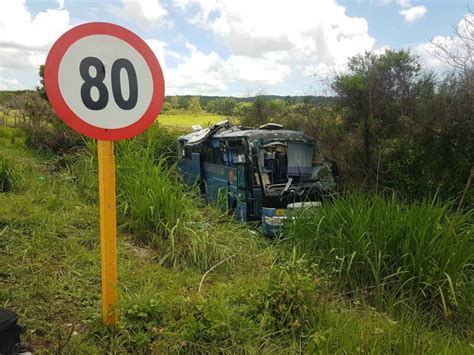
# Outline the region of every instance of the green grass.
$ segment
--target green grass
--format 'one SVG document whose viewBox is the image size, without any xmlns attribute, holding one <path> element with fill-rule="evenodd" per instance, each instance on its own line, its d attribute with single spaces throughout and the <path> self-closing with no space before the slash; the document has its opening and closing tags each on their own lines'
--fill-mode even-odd
<svg viewBox="0 0 474 355">
<path fill-rule="evenodd" d="M 175 114 L 160 114 L 157 119 L 160 125 L 181 129 L 188 129 L 190 130 L 193 125 L 201 125 L 202 127 L 206 127 L 212 124 L 225 120 L 226 118 L 223 116 L 203 112 L 196 114 L 184 112 L 179 112 Z"/>
<path fill-rule="evenodd" d="M 14 171 L 20 176 L 20 188 L 8 194 L 0 194 L 0 305 L 20 313 L 20 323 L 29 328 L 23 338 L 31 343 L 36 353 L 96 354 L 103 353 L 296 353 L 386 353 L 401 354 L 424 353 L 469 354 L 473 351 L 472 339 L 447 326 L 433 331 L 415 311 L 411 317 L 395 319 L 361 303 L 352 302 L 341 294 L 332 276 L 316 265 L 310 257 L 302 257 L 295 251 L 286 256 L 284 247 L 258 236 L 209 207 L 202 206 L 190 196 L 187 212 L 194 220 L 182 217 L 185 226 L 183 238 L 175 241 L 182 253 L 178 263 L 165 262 L 162 257 L 171 252 L 165 248 L 171 245 L 167 230 L 153 230 L 156 224 L 138 223 L 132 231 L 127 224 L 133 217 L 122 214 L 118 238 L 119 296 L 119 325 L 112 331 L 102 326 L 100 310 L 100 275 L 98 213 L 95 182 L 96 178 L 94 157 L 84 153 L 60 158 L 43 155 L 27 150 L 20 140 L 11 145 L 8 139 L 0 138 L 0 154 L 13 162 Z M 143 178 L 147 172 L 137 169 L 137 180 L 144 179 L 137 195 L 157 182 L 164 183 L 159 177 Z M 145 135 L 132 143 L 130 157 L 136 157 L 138 146 L 151 143 Z M 126 159 L 121 146 L 117 148 L 117 165 L 126 162 L 138 168 L 141 163 Z M 160 200 L 140 201 L 135 195 L 138 204 L 151 204 L 160 210 L 168 205 Z M 146 243 L 141 238 L 141 232 L 156 239 L 157 243 Z M 123 179 L 118 181 L 121 194 L 127 187 Z M 208 273 L 208 265 L 224 262 Z M 174 217 L 165 214 L 161 218 L 172 222 Z M 129 200 L 119 194 L 119 203 Z M 148 151 L 161 152 L 161 148 L 154 147 Z M 222 259 L 237 254 L 230 259 Z"/>
<path fill-rule="evenodd" d="M 3 140 L 3 144 L 14 144 L 16 139 L 17 140 L 24 138 L 24 135 L 22 131 L 8 127 L 2 126 L 0 123 L 0 139 Z"/>
<path fill-rule="evenodd" d="M 15 119 L 13 115 L 17 114 L 16 110 L 10 110 L 9 114 L 4 113 L 6 112 L 0 111 L 0 125 L 1 125 L 5 124 L 9 126 L 13 126 L 15 122 Z"/>
<path fill-rule="evenodd" d="M 432 313 L 445 318 L 450 318 L 467 327 L 472 320 L 472 307 L 474 248 L 474 211 L 456 214 L 451 210 L 449 205 L 431 201 L 411 203 L 402 203 L 394 198 L 389 199 L 357 193 L 336 198 L 321 208 L 306 211 L 288 225 L 287 241 L 296 247 L 300 254 L 310 256 L 337 277 L 351 295 L 367 300 L 378 308 L 391 311 L 402 308 L 411 312 L 415 309 Z"/>
</svg>

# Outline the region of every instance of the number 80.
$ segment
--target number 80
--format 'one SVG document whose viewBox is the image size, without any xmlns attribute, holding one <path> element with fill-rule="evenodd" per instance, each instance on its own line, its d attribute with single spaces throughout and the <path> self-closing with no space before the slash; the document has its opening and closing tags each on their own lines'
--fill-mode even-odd
<svg viewBox="0 0 474 355">
<path fill-rule="evenodd" d="M 81 97 L 82 101 L 87 108 L 95 111 L 104 109 L 107 106 L 109 97 L 108 89 L 104 83 L 106 73 L 104 63 L 96 57 L 86 57 L 81 62 L 79 68 L 80 74 L 84 82 L 81 88 Z M 136 106 L 138 97 L 138 88 L 136 72 L 132 63 L 128 60 L 124 58 L 115 60 L 112 66 L 111 73 L 112 93 L 116 103 L 122 110 L 131 110 Z M 128 76 L 129 90 L 129 98 L 125 100 L 122 94 L 120 73 L 122 69 L 126 70 Z M 99 93 L 98 99 L 94 101 L 91 95 L 91 88 L 96 87 Z M 89 71 L 90 67 L 94 67 L 96 71 L 95 77 L 91 76 Z"/>
</svg>

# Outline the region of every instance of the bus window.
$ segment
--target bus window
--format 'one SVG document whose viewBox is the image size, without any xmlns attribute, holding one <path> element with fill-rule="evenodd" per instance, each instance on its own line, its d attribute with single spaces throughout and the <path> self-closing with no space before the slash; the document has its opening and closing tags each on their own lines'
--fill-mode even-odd
<svg viewBox="0 0 474 355">
<path fill-rule="evenodd" d="M 246 159 L 245 158 L 245 148 L 243 140 L 237 140 L 233 141 L 228 141 L 229 157 L 231 164 L 234 164 L 245 163 Z"/>
</svg>

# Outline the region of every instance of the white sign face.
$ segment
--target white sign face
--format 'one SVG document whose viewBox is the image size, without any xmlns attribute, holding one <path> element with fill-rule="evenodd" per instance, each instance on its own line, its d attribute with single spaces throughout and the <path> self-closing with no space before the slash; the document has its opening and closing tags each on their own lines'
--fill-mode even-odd
<svg viewBox="0 0 474 355">
<path fill-rule="evenodd" d="M 148 128 L 157 117 L 164 99 L 164 82 L 161 68 L 152 51 L 143 40 L 125 28 L 109 23 L 88 23 L 76 27 L 65 33 L 55 42 L 47 58 L 45 68 L 45 85 L 49 100 L 59 117 L 72 128 L 80 133 L 96 139 L 115 140 L 130 138 Z"/>
<path fill-rule="evenodd" d="M 59 67 L 59 88 L 66 103 L 74 113 L 88 123 L 94 126 L 107 129 L 116 129 L 131 125 L 143 115 L 149 106 L 153 92 L 153 84 L 150 70 L 142 55 L 127 43 L 115 37 L 106 35 L 93 35 L 81 39 L 76 42 L 67 50 Z"/>
</svg>

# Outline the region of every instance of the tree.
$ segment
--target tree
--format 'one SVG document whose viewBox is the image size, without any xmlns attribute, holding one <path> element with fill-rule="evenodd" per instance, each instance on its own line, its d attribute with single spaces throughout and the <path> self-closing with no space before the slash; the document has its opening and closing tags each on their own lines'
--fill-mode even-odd
<svg viewBox="0 0 474 355">
<path fill-rule="evenodd" d="M 48 101 L 38 92 L 29 91 L 17 95 L 11 98 L 7 105 L 16 111 L 23 122 L 23 124 L 28 123 L 36 126 L 50 121 L 54 114 L 54 113 Z"/>
<path fill-rule="evenodd" d="M 235 99 L 230 97 L 225 97 L 227 98 L 219 98 L 212 100 L 208 103 L 206 107 L 207 111 L 230 117 L 231 116 L 233 115 L 233 111 L 237 103 Z"/>
<path fill-rule="evenodd" d="M 39 86 L 36 87 L 36 90 L 44 100 L 49 101 L 47 96 L 44 84 L 44 70 L 45 66 L 44 65 L 40 65 L 38 73 L 40 78 L 40 81 Z"/>
<path fill-rule="evenodd" d="M 377 54 L 370 52 L 350 58 L 349 63 L 349 73 L 338 75 L 333 82 L 332 87 L 339 97 L 339 104 L 348 109 L 346 125 L 349 131 L 357 130 L 361 137 L 361 153 L 363 158 L 364 168 L 360 171 L 370 180 L 374 180 L 376 173 L 376 162 L 378 154 L 376 150 L 380 139 L 390 135 L 397 130 L 400 123 L 400 117 L 412 113 L 413 99 L 413 94 L 420 78 L 421 67 L 418 62 L 418 58 L 403 50 L 397 51 L 389 50 L 382 54 Z"/>
<path fill-rule="evenodd" d="M 257 95 L 253 103 L 253 116 L 255 119 L 255 123 L 259 126 L 263 125 L 269 121 L 269 116 L 270 111 L 268 105 L 268 104 L 265 99 L 262 95 Z"/>
<path fill-rule="evenodd" d="M 235 106 L 233 111 L 233 115 L 239 118 L 242 125 L 252 125 L 253 111 L 253 107 L 252 103 L 248 102 L 240 102 Z"/>
<path fill-rule="evenodd" d="M 202 109 L 200 103 L 200 98 L 197 96 L 193 96 L 195 97 L 191 97 L 191 98 L 189 101 L 188 109 L 194 114 L 196 114 L 202 111 Z"/>
<path fill-rule="evenodd" d="M 179 108 L 180 101 L 178 96 L 172 96 L 169 100 L 169 102 L 171 106 L 171 108 L 175 110 Z"/>
</svg>

